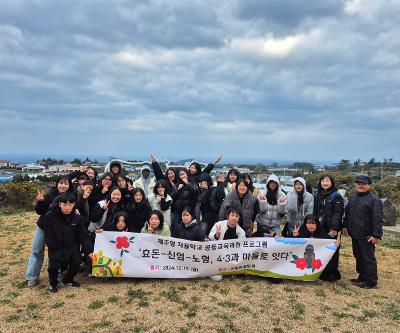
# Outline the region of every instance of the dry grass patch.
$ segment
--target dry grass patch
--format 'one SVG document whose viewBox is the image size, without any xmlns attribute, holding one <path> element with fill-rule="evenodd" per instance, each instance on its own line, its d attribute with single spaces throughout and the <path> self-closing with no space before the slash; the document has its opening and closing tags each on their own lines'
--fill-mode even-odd
<svg viewBox="0 0 400 333">
<path fill-rule="evenodd" d="M 276 285 L 258 277 L 249 276 L 227 277 L 219 284 L 207 279 L 188 280 L 116 279 L 89 279 L 78 275 L 77 280 L 82 284 L 80 289 L 61 288 L 57 294 L 48 293 L 47 266 L 44 265 L 39 286 L 32 289 L 26 287 L 24 277 L 36 220 L 35 213 L 19 213 L 0 216 L 0 253 L 2 260 L 0 271 L 0 332 L 57 332 L 61 331 L 84 332 L 177 332 L 181 333 L 196 332 L 342 332 L 400 332 L 400 287 L 396 278 L 400 277 L 400 239 L 388 235 L 377 249 L 380 279 L 378 290 L 363 290 L 349 283 L 349 279 L 355 276 L 354 261 L 351 251 L 351 241 L 347 238 L 343 239 L 340 262 L 343 278 L 338 283 L 289 281 Z"/>
</svg>

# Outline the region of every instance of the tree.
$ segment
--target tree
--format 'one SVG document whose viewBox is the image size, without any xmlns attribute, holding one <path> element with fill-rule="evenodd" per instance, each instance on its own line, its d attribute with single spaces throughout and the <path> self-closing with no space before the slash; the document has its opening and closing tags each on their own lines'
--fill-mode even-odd
<svg viewBox="0 0 400 333">
<path fill-rule="evenodd" d="M 18 174 L 13 177 L 13 182 L 15 183 L 19 183 L 24 181 L 24 176 L 22 174 Z"/>
<path fill-rule="evenodd" d="M 376 159 L 375 158 L 371 158 L 367 163 L 367 164 L 369 167 L 373 167 L 380 166 L 381 164 L 380 162 L 376 161 Z"/>
<path fill-rule="evenodd" d="M 339 170 L 344 171 L 349 169 L 351 165 L 350 162 L 350 160 L 343 159 L 338 163 L 337 168 Z"/>
<path fill-rule="evenodd" d="M 73 158 L 75 159 L 70 162 L 72 164 L 78 165 L 82 165 L 83 164 L 81 160 L 82 159 L 77 158 Z"/>
<path fill-rule="evenodd" d="M 384 158 L 383 161 L 383 165 L 386 166 L 390 166 L 392 164 L 393 160 L 393 158 Z"/>
<path fill-rule="evenodd" d="M 23 181 L 26 182 L 32 181 L 31 180 L 31 179 L 28 174 L 25 174 L 23 177 Z"/>
<path fill-rule="evenodd" d="M 297 169 L 302 170 L 303 173 L 305 171 L 312 172 L 314 171 L 314 165 L 312 163 L 304 162 L 294 162 L 293 164 L 293 168 Z"/>
</svg>

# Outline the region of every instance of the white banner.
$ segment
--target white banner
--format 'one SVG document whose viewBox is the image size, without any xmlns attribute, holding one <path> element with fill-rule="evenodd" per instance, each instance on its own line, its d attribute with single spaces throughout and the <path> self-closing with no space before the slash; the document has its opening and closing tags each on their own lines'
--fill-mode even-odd
<svg viewBox="0 0 400 333">
<path fill-rule="evenodd" d="M 250 274 L 271 277 L 313 281 L 317 279 L 333 255 L 336 249 L 335 241 L 322 239 L 286 238 L 249 238 L 242 240 L 235 240 L 199 242 L 148 234 L 141 234 L 125 232 L 104 232 L 96 234 L 92 274 L 96 277 L 130 277 L 153 278 L 191 278 L 204 277 L 217 274 Z"/>
</svg>

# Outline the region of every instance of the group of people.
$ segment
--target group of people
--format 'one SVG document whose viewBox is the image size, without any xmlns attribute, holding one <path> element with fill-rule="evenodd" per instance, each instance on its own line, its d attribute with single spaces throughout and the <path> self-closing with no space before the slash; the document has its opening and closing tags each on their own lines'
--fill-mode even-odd
<svg viewBox="0 0 400 333">
<path fill-rule="evenodd" d="M 251 237 L 295 237 L 337 239 L 340 233 L 352 236 L 353 251 L 359 276 L 351 281 L 363 288 L 375 288 L 377 284 L 377 266 L 374 250 L 382 235 L 383 210 L 381 201 L 371 192 L 371 178 L 359 175 L 355 180 L 356 191 L 345 208 L 343 197 L 337 190 L 333 177 L 327 174 L 320 177 L 315 196 L 302 176 L 295 178 L 293 191 L 286 193 L 281 189 L 278 176 L 273 174 L 268 177 L 264 191 L 255 191 L 250 174 L 242 174 L 235 168 L 230 169 L 226 177 L 218 174 L 214 183 L 210 174 L 216 164 L 221 160 L 221 155 L 202 170 L 200 165 L 194 161 L 188 168 L 168 168 L 164 173 L 155 156 L 151 156 L 151 166 L 142 167 L 140 177 L 134 181 L 123 175 L 121 163 L 115 162 L 110 164 L 110 170 L 98 177 L 96 170 L 89 166 L 83 166 L 81 170 L 60 178 L 48 192 L 41 191 L 37 192 L 35 209 L 39 217 L 33 240 L 26 277 L 28 286 L 36 286 L 44 258 L 45 244 L 48 248 L 50 291 L 57 292 L 60 281 L 71 287 L 80 287 L 74 279 L 83 262 L 87 272 L 90 276 L 92 253 L 96 234 L 105 231 L 123 231 L 147 233 L 196 241 L 213 241 Z M 340 246 L 319 278 L 332 282 L 340 279 L 339 262 Z M 222 275 L 210 277 L 214 280 L 222 280 Z M 286 222 L 282 231 L 280 226 L 285 216 Z M 279 279 L 269 279 L 276 284 Z"/>
</svg>

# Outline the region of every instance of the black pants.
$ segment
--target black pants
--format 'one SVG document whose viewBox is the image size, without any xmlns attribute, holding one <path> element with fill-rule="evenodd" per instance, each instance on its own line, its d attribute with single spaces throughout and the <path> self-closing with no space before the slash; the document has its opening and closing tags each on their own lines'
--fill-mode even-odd
<svg viewBox="0 0 400 333">
<path fill-rule="evenodd" d="M 58 282 L 57 280 L 58 274 L 59 269 L 63 270 L 67 269 L 66 274 L 62 282 L 72 282 L 74 277 L 78 272 L 80 265 L 80 254 L 78 250 L 76 253 L 71 254 L 69 258 L 65 261 L 61 261 L 53 259 L 49 259 L 49 263 L 48 270 L 50 285 L 53 286 L 57 286 Z"/>
<path fill-rule="evenodd" d="M 365 281 L 369 285 L 373 286 L 377 284 L 378 279 L 377 272 L 377 262 L 375 256 L 375 245 L 369 242 L 365 239 L 358 239 L 352 238 L 352 242 L 353 254 L 356 260 L 356 270 L 359 275 L 359 279 Z"/>
<path fill-rule="evenodd" d="M 340 247 L 338 247 L 331 259 L 322 273 L 321 272 L 320 278 L 321 280 L 333 282 L 341 279 L 341 274 L 339 270 L 339 251 Z"/>
</svg>

